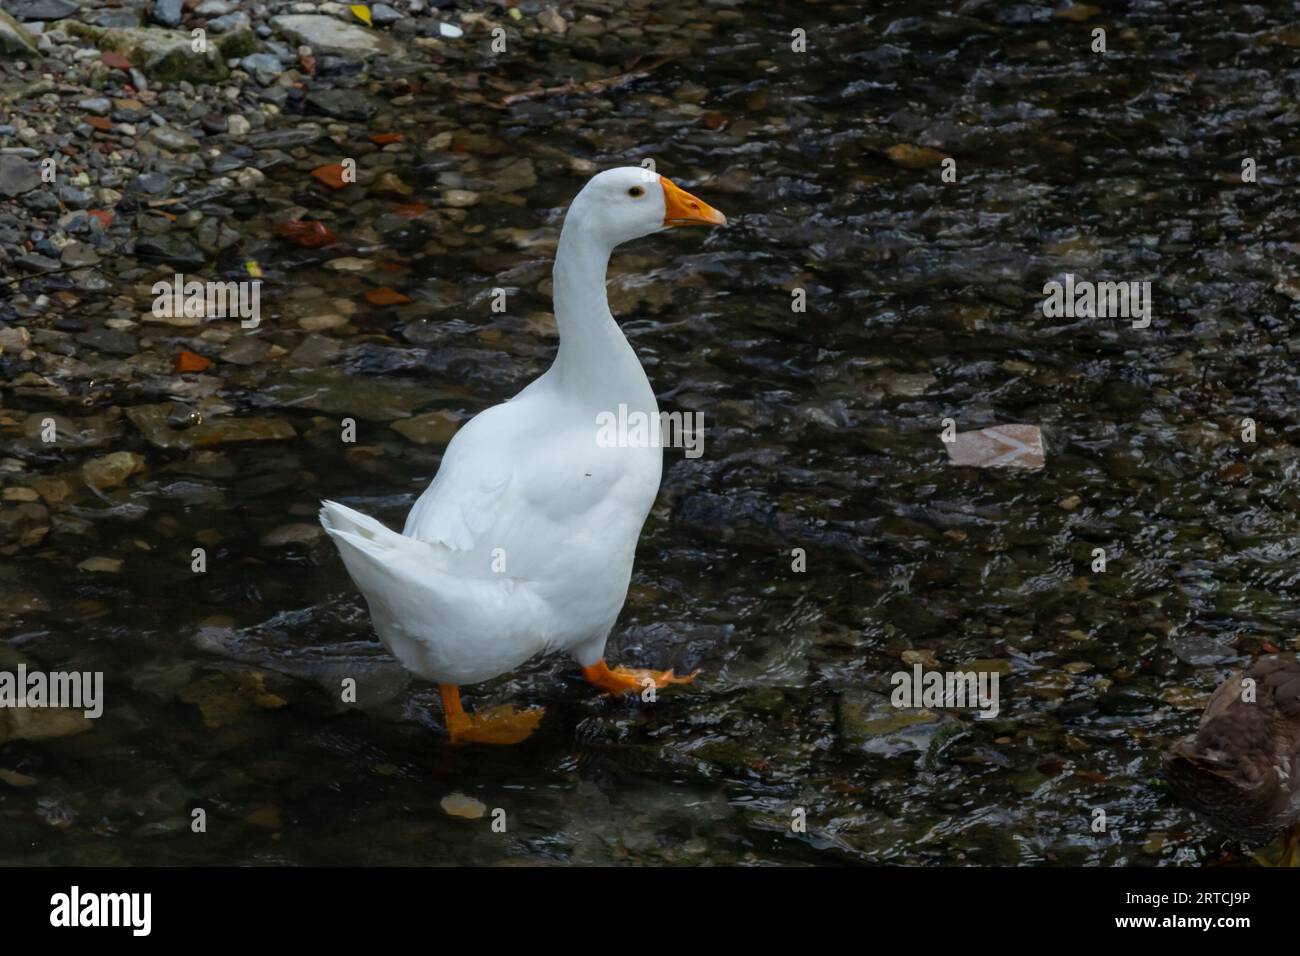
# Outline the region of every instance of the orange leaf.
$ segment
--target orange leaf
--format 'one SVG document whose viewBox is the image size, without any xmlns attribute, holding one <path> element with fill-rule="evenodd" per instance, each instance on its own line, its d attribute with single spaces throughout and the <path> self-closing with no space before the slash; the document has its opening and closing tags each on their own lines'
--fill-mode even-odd
<svg viewBox="0 0 1300 956">
<path fill-rule="evenodd" d="M 176 358 L 174 370 L 181 373 L 190 372 L 202 372 L 213 364 L 210 359 L 188 350 L 182 350 Z"/>
<path fill-rule="evenodd" d="M 307 248 L 319 248 L 339 243 L 338 239 L 322 222 L 314 221 L 293 220 L 275 224 L 274 229 L 276 234 L 297 245 Z"/>
<path fill-rule="evenodd" d="M 404 133 L 396 132 L 390 133 L 382 133 L 372 136 L 372 142 L 377 145 L 386 145 L 405 141 L 406 137 Z"/>
<path fill-rule="evenodd" d="M 113 129 L 114 125 L 111 120 L 105 117 L 92 116 L 87 118 L 87 123 L 94 128 L 103 131 L 107 131 Z"/>
<path fill-rule="evenodd" d="M 114 215 L 112 211 L 92 209 L 87 214 L 99 221 L 103 229 L 107 230 L 113 221 Z"/>
<path fill-rule="evenodd" d="M 396 305 L 412 302 L 411 298 L 389 287 L 384 287 L 368 291 L 364 297 L 372 304 L 378 306 Z"/>
<path fill-rule="evenodd" d="M 392 210 L 395 214 L 409 218 L 415 218 L 427 212 L 429 208 L 426 204 L 412 203 L 410 204 L 394 204 Z"/>
<path fill-rule="evenodd" d="M 344 168 L 340 162 L 319 167 L 310 173 L 313 177 L 334 189 L 340 189 L 350 184 L 344 180 Z"/>
<path fill-rule="evenodd" d="M 124 70 L 129 70 L 133 67 L 129 60 L 121 54 L 111 51 L 104 51 L 101 55 L 101 62 L 111 69 Z"/>
</svg>

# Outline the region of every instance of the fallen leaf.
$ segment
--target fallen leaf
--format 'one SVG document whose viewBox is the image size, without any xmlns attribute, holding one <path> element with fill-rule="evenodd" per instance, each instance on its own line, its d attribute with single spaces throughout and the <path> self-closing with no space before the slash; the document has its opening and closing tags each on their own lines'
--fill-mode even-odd
<svg viewBox="0 0 1300 956">
<path fill-rule="evenodd" d="M 182 350 L 176 358 L 174 369 L 177 373 L 202 372 L 213 364 L 211 360 L 203 356 L 188 350 Z"/>
<path fill-rule="evenodd" d="M 340 189 L 350 184 L 344 180 L 344 168 L 340 162 L 319 167 L 311 172 L 312 177 L 334 189 Z"/>
<path fill-rule="evenodd" d="M 378 306 L 384 306 L 408 303 L 414 301 L 409 297 L 389 287 L 383 287 L 368 291 L 364 297 L 372 304 Z"/>
<path fill-rule="evenodd" d="M 112 121 L 105 117 L 91 116 L 86 119 L 87 123 L 96 129 L 103 131 L 108 131 L 113 129 L 114 125 Z"/>
<path fill-rule="evenodd" d="M 898 144 L 886 150 L 886 155 L 896 164 L 905 168 L 914 169 L 927 168 L 937 166 L 945 159 L 950 158 L 945 154 L 933 149 L 907 144 Z"/>
<path fill-rule="evenodd" d="M 119 53 L 111 51 L 104 51 L 101 55 L 101 62 L 110 69 L 114 69 L 128 71 L 133 67 L 129 60 Z"/>
<path fill-rule="evenodd" d="M 390 133 L 383 133 L 372 135 L 372 142 L 377 145 L 386 145 L 405 141 L 406 137 L 405 133 L 395 132 Z"/>
<path fill-rule="evenodd" d="M 254 260 L 249 260 L 245 262 L 246 271 L 251 278 L 262 278 L 264 275 L 259 263 Z"/>
<path fill-rule="evenodd" d="M 291 220 L 279 223 L 274 226 L 275 233 L 288 241 L 305 248 L 319 248 L 339 243 L 338 238 L 320 221 Z"/>
<path fill-rule="evenodd" d="M 369 7 L 362 4 L 353 4 L 348 7 L 356 17 L 368 26 L 372 26 L 372 15 Z"/>
<path fill-rule="evenodd" d="M 114 213 L 106 210 L 99 210 L 91 209 L 87 214 L 99 221 L 103 229 L 107 230 L 113 221 L 114 217 Z"/>
<path fill-rule="evenodd" d="M 409 218 L 415 218 L 426 213 L 429 209 L 428 205 L 417 203 L 412 203 L 408 204 L 393 204 L 392 211 L 397 215 Z"/>
</svg>

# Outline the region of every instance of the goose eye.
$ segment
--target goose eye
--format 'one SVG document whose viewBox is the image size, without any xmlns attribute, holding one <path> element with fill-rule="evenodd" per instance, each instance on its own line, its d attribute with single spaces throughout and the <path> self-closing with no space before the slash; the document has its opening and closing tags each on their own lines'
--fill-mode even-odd
<svg viewBox="0 0 1300 956">
<path fill-rule="evenodd" d="M 644 195 L 645 191 L 643 187 L 635 186 L 628 189 L 628 195 L 634 198 L 638 198 Z"/>
</svg>

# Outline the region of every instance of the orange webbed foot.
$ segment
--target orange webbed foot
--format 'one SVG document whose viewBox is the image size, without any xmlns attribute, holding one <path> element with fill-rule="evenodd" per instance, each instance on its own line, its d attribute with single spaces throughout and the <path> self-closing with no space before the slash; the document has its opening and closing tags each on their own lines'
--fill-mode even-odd
<svg viewBox="0 0 1300 956">
<path fill-rule="evenodd" d="M 468 744 L 509 745 L 520 743 L 534 732 L 544 713 L 544 708 L 529 708 L 521 711 L 508 704 L 495 707 L 473 714 L 465 712 L 461 706 L 458 688 L 453 685 L 442 685 L 440 689 L 445 717 L 451 743 L 458 746 Z"/>
<path fill-rule="evenodd" d="M 698 670 L 688 675 L 677 677 L 673 670 L 657 671 L 646 669 L 619 667 L 610 669 L 603 660 L 594 665 L 582 668 L 584 678 L 610 695 L 638 693 L 651 686 L 660 689 L 673 684 L 690 684 L 698 674 Z"/>
<path fill-rule="evenodd" d="M 448 729 L 452 745 L 460 746 L 467 744 L 506 745 L 517 744 L 528 738 L 535 731 L 543 716 L 545 710 L 539 707 L 519 710 L 507 704 L 471 714 L 463 713 L 448 718 Z"/>
</svg>

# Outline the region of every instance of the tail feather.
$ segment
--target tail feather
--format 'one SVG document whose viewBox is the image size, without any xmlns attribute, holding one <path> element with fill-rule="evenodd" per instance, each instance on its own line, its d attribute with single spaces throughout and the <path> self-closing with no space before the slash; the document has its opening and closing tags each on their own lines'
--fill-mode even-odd
<svg viewBox="0 0 1300 956">
<path fill-rule="evenodd" d="M 399 533 L 390 529 L 376 519 L 333 501 L 324 500 L 319 514 L 322 525 L 328 533 L 347 532 L 373 540 L 380 540 L 394 536 L 400 537 Z"/>
<path fill-rule="evenodd" d="M 375 519 L 338 503 L 325 500 L 320 510 L 320 521 L 325 530 L 341 545 L 347 544 L 373 557 L 382 557 L 417 543 L 394 531 Z"/>
</svg>

